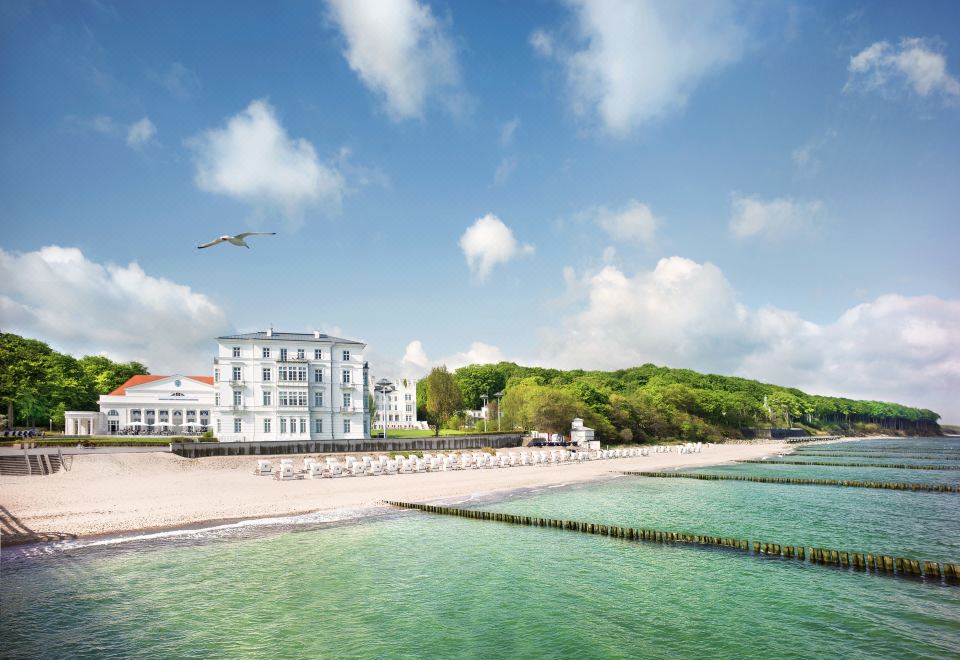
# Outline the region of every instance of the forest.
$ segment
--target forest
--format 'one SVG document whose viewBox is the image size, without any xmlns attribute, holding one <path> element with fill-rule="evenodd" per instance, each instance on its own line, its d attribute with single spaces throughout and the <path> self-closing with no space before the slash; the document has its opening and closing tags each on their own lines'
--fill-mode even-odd
<svg viewBox="0 0 960 660">
<path fill-rule="evenodd" d="M 939 434 L 938 413 L 893 403 L 806 394 L 800 390 L 737 377 L 708 374 L 647 364 L 615 371 L 560 370 L 505 363 L 466 366 L 448 374 L 459 390 L 459 401 L 449 406 L 449 415 L 441 423 L 450 428 L 464 427 L 465 419 L 459 411 L 481 409 L 483 393 L 489 396 L 488 427 L 498 419 L 496 393 L 503 392 L 499 412 L 503 428 L 566 433 L 573 418 L 581 416 L 603 442 L 638 442 L 674 439 L 697 441 L 742 437 L 742 429 L 753 427 L 801 427 L 811 432 Z M 418 383 L 418 411 L 434 424 L 438 415 L 427 407 L 430 386 L 439 379 L 439 368 Z"/>
<path fill-rule="evenodd" d="M 149 373 L 145 366 L 137 362 L 118 363 L 102 356 L 85 356 L 78 359 L 54 350 L 44 342 L 9 333 L 0 333 L 0 410 L 9 426 L 47 426 L 51 419 L 55 428 L 62 428 L 65 410 L 96 410 L 98 397 L 113 390 L 134 375 Z"/>
<path fill-rule="evenodd" d="M 795 389 L 737 377 L 708 374 L 647 364 L 617 371 L 560 370 L 505 363 L 469 365 L 450 372 L 439 366 L 417 384 L 418 417 L 444 429 L 481 428 L 462 413 L 482 408 L 482 395 L 489 396 L 488 429 L 494 430 L 499 413 L 502 428 L 567 433 L 572 418 L 581 416 L 604 442 L 639 442 L 672 439 L 696 441 L 741 437 L 744 427 L 805 427 L 809 432 L 940 434 L 938 413 L 895 403 L 813 395 Z M 55 351 L 43 342 L 9 333 L 0 333 L 0 410 L 18 425 L 62 426 L 64 410 L 96 410 L 97 398 L 115 389 L 133 375 L 149 373 L 139 362 L 118 363 L 102 356 L 75 357 Z"/>
</svg>

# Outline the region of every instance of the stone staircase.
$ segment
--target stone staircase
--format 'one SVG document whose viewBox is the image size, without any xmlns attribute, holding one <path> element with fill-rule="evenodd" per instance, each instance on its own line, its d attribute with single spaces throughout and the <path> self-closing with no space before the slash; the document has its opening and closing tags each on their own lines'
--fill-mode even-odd
<svg viewBox="0 0 960 660">
<path fill-rule="evenodd" d="M 25 453 L 21 455 L 14 454 L 0 455 L 0 475 L 7 476 L 43 476 L 55 473 L 70 467 L 68 464 L 73 457 L 63 457 L 58 453 Z"/>
</svg>

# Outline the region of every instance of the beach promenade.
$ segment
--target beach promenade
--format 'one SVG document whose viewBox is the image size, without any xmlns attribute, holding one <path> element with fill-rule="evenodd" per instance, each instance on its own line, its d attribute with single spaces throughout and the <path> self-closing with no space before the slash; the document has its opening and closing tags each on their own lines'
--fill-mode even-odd
<svg viewBox="0 0 960 660">
<path fill-rule="evenodd" d="M 698 454 L 654 453 L 646 456 L 547 466 L 535 466 L 315 480 L 306 479 L 283 482 L 251 475 L 256 462 L 253 457 L 216 457 L 189 460 L 167 453 L 127 453 L 75 456 L 71 470 L 43 477 L 2 476 L 0 505 L 21 527 L 40 535 L 71 535 L 79 537 L 184 527 L 210 522 L 302 514 L 339 508 L 375 506 L 383 500 L 426 501 L 468 496 L 518 489 L 615 478 L 618 471 L 651 470 L 703 466 L 770 455 L 787 449 L 781 442 L 715 445 Z"/>
</svg>

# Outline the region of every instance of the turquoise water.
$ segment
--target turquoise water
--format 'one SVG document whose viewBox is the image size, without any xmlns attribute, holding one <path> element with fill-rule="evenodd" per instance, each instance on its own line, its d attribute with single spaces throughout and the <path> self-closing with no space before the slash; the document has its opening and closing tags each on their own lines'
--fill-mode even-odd
<svg viewBox="0 0 960 660">
<path fill-rule="evenodd" d="M 631 543 L 549 529 L 510 526 L 407 511 L 293 525 L 244 526 L 108 545 L 4 551 L 0 568 L 0 623 L 4 657 L 429 657 L 506 658 L 543 657 L 816 657 L 823 656 L 944 658 L 960 654 L 960 587 L 858 573 L 719 550 Z M 470 500 L 457 505 L 496 510 L 887 553 L 936 560 L 960 561 L 960 495 L 624 477 L 600 483 L 513 493 L 495 500 Z"/>
</svg>

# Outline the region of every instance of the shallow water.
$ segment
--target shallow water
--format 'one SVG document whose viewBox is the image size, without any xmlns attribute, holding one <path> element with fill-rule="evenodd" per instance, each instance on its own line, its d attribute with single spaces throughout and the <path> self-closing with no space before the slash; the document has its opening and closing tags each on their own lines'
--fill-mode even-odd
<svg viewBox="0 0 960 660">
<path fill-rule="evenodd" d="M 3 552 L 0 589 L 3 656 L 191 657 L 336 656 L 365 657 L 673 657 L 697 654 L 725 657 L 948 657 L 960 653 L 960 588 L 921 580 L 892 578 L 719 550 L 634 543 L 549 529 L 521 527 L 413 512 L 353 512 L 220 528 L 116 543 Z M 856 489 L 624 477 L 587 485 L 512 493 L 505 497 L 460 502 L 462 506 L 771 541 L 898 554 L 923 559 L 960 561 L 960 495 Z M 746 465 L 731 469 L 747 472 L 768 467 Z"/>
</svg>

